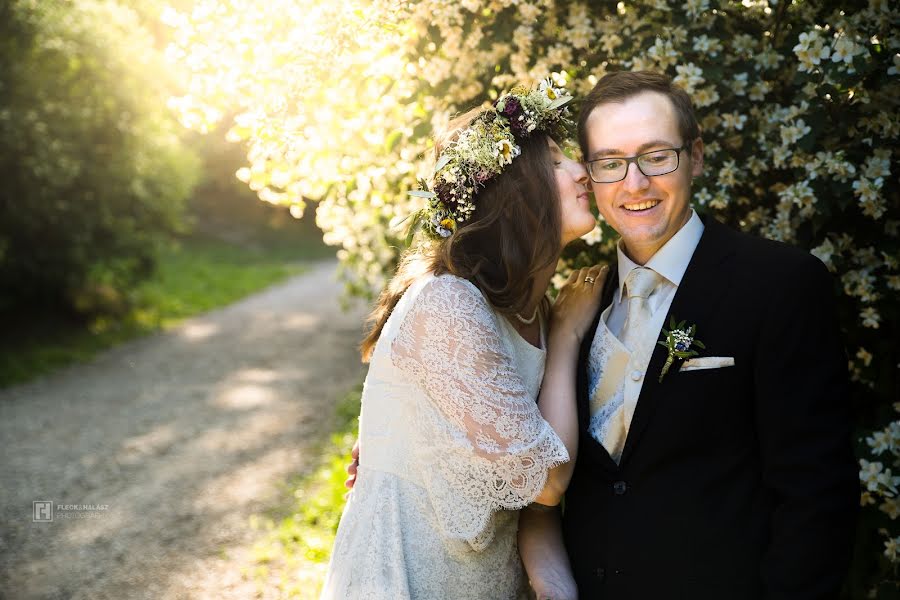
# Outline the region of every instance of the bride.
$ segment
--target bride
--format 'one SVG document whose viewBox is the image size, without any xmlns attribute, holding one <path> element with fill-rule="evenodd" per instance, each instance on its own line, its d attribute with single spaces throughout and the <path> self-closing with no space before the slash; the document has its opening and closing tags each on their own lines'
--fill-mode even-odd
<svg viewBox="0 0 900 600">
<path fill-rule="evenodd" d="M 527 596 L 528 585 L 517 549 L 518 510 L 530 504 L 557 505 L 570 479 L 577 446 L 574 369 L 579 345 L 599 304 L 606 266 L 575 270 L 552 307 L 545 294 L 563 247 L 596 226 L 590 209 L 584 165 L 565 156 L 558 145 L 569 123 L 566 92 L 546 80 L 535 90 L 517 88 L 502 96 L 490 108 L 473 110 L 455 120 L 436 144 L 437 164 L 431 185 L 411 194 L 427 198 L 427 206 L 413 218 L 431 241 L 406 255 L 369 319 L 373 326 L 360 347 L 370 364 L 363 393 L 356 479 L 340 523 L 322 595 L 323 599 L 385 598 L 515 599 Z"/>
</svg>

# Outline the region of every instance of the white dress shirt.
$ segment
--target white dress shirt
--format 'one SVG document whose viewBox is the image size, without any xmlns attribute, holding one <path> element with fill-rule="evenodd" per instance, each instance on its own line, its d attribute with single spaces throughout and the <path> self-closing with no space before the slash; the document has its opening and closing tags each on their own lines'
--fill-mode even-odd
<svg viewBox="0 0 900 600">
<path fill-rule="evenodd" d="M 652 322 L 644 330 L 644 335 L 629 360 L 623 385 L 619 385 L 616 393 L 618 397 L 609 406 L 624 403 L 626 431 L 630 426 L 651 357 L 673 299 L 704 230 L 704 225 L 692 208 L 691 216 L 685 225 L 656 252 L 644 267 L 655 270 L 663 279 L 647 300 Z M 589 391 L 592 396 L 594 389 L 599 380 L 605 349 L 610 340 L 604 339 L 607 332 L 620 339 L 627 312 L 627 303 L 622 301 L 624 283 L 631 270 L 640 266 L 626 255 L 620 239 L 617 249 L 618 279 L 619 284 L 610 306 L 606 308 L 601 316 L 602 322 L 592 342 L 589 360 Z M 590 429 L 591 435 L 600 441 L 599 432 L 603 423 L 596 420 L 605 416 L 599 412 L 593 415 Z"/>
</svg>

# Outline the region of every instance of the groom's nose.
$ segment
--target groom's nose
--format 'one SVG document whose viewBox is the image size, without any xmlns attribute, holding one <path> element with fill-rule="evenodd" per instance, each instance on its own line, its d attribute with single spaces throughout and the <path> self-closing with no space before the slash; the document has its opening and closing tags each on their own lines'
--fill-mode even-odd
<svg viewBox="0 0 900 600">
<path fill-rule="evenodd" d="M 649 187 L 649 178 L 641 172 L 636 163 L 632 163 L 627 166 L 626 176 L 623 182 L 623 186 L 626 191 L 631 193 L 643 190 Z"/>
</svg>

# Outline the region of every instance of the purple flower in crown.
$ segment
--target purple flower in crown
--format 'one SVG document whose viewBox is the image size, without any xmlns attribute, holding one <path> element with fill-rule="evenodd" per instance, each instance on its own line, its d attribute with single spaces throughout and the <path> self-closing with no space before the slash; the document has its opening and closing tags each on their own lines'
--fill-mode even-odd
<svg viewBox="0 0 900 600">
<path fill-rule="evenodd" d="M 455 187 L 452 184 L 444 182 L 440 182 L 435 185 L 434 192 L 439 200 L 446 205 L 448 205 L 456 201 L 452 193 Z"/>
<path fill-rule="evenodd" d="M 528 122 L 523 113 L 511 119 L 509 123 L 510 130 L 516 139 L 520 140 L 528 135 Z"/>
<path fill-rule="evenodd" d="M 539 89 L 515 88 L 495 101 L 494 109 L 483 112 L 458 134 L 453 142 L 447 146 L 438 158 L 433 171 L 431 184 L 424 180 L 419 181 L 420 189 L 408 192 L 411 196 L 428 199 L 427 206 L 417 211 L 407 234 L 407 244 L 410 244 L 417 229 L 422 229 L 433 238 L 446 238 L 473 215 L 477 193 L 521 152 L 519 142 L 529 137 L 531 133 L 561 120 L 565 105 L 571 99 L 562 88 L 553 87 L 548 79 Z"/>
<path fill-rule="evenodd" d="M 521 104 L 517 98 L 513 96 L 506 96 L 504 107 L 501 113 L 510 121 L 514 121 L 513 117 L 517 117 L 521 114 L 522 110 Z"/>
<path fill-rule="evenodd" d="M 484 183 L 490 179 L 491 179 L 492 175 L 489 171 L 481 170 L 476 173 L 474 177 L 477 183 Z"/>
</svg>

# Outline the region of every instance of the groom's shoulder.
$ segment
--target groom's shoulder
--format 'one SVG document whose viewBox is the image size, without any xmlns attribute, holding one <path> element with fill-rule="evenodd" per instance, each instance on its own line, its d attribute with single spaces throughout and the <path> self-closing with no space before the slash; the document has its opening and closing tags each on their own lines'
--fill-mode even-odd
<svg viewBox="0 0 900 600">
<path fill-rule="evenodd" d="M 749 233 L 739 231 L 710 217 L 707 221 L 707 228 L 712 228 L 716 235 L 727 242 L 735 253 L 738 268 L 767 274 L 768 279 L 784 279 L 788 281 L 798 278 L 803 279 L 810 277 L 816 278 L 830 276 L 826 267 L 819 259 L 804 249 L 779 241 L 769 239 Z"/>
</svg>

